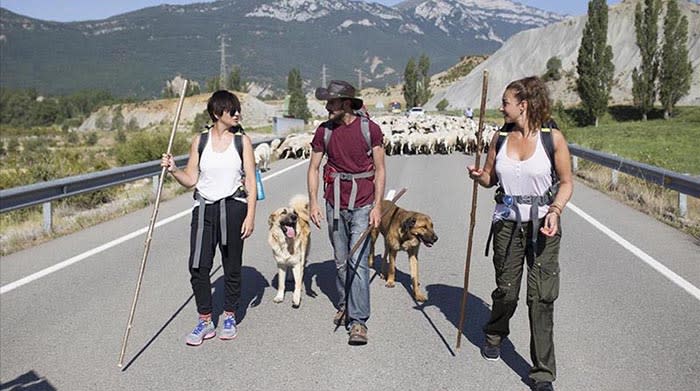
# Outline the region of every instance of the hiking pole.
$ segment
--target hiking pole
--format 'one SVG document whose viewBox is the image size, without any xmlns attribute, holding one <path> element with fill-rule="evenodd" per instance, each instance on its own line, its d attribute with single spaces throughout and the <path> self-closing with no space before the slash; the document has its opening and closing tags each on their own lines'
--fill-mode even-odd
<svg viewBox="0 0 700 391">
<path fill-rule="evenodd" d="M 162 167 L 159 179 L 153 212 L 150 221 L 144 246 L 144 251 L 142 259 L 134 296 L 126 329 L 121 349 L 118 365 L 120 369 L 122 366 L 128 339 L 132 325 L 133 319 L 138 298 L 147 258 L 149 252 L 152 235 L 158 211 L 163 184 L 166 173 L 167 167 Z M 171 154 L 172 147 L 180 116 L 186 92 L 188 82 L 186 79 L 183 85 L 172 128 L 167 149 L 167 154 Z"/>
<path fill-rule="evenodd" d="M 476 215 L 478 182 L 473 180 L 472 201 L 470 216 L 470 226 L 468 234 L 468 239 L 467 250 L 464 274 L 464 284 L 458 328 L 458 332 L 456 345 L 456 349 L 459 349 L 461 344 L 461 338 L 463 331 L 463 326 L 466 309 L 468 294 L 469 273 L 471 260 L 471 255 L 473 240 L 473 234 L 475 225 Z M 488 70 L 483 70 L 482 90 L 477 135 L 477 151 L 475 159 L 475 168 L 478 169 L 480 165 L 480 159 L 483 141 L 482 139 L 484 118 L 488 85 Z"/>
<path fill-rule="evenodd" d="M 353 247 L 351 249 L 345 262 L 351 262 L 353 254 L 356 252 L 366 239 L 367 235 L 369 234 L 373 227 L 367 227 Z M 346 277 L 345 296 L 345 300 L 346 302 L 342 312 L 341 319 L 345 314 L 347 308 L 348 292 L 348 282 Z M 403 188 L 397 192 L 391 200 L 394 204 L 408 189 Z M 360 260 L 359 258 L 353 269 L 353 279 L 356 272 L 357 265 Z M 381 220 L 388 211 L 382 211 Z M 336 325 L 336 330 L 340 326 Z"/>
</svg>

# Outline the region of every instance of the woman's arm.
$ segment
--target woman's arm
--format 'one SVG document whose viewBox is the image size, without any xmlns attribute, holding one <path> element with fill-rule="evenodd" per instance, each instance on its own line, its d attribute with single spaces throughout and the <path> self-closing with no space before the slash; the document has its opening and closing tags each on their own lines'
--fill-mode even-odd
<svg viewBox="0 0 700 391">
<path fill-rule="evenodd" d="M 571 198 L 573 191 L 573 183 L 570 152 L 568 148 L 568 144 L 563 135 L 559 130 L 553 128 L 552 133 L 554 148 L 554 156 L 555 168 L 559 181 L 559 190 L 553 201 L 545 218 L 545 223 L 541 229 L 542 234 L 550 237 L 555 235 L 559 228 L 559 219 L 567 203 Z"/>
<path fill-rule="evenodd" d="M 494 167 L 495 167 L 496 145 L 499 135 L 498 131 L 493 137 L 490 144 L 485 164 L 481 170 L 474 166 L 468 166 L 469 176 L 483 186 L 489 188 L 493 186 L 498 182 Z M 480 154 L 480 151 L 476 152 Z"/>
<path fill-rule="evenodd" d="M 161 167 L 167 167 L 167 172 L 168 170 L 178 183 L 187 188 L 191 188 L 195 186 L 198 180 L 199 172 L 198 161 L 199 163 L 199 154 L 198 147 L 200 135 L 198 134 L 193 137 L 191 143 L 188 161 L 184 169 L 179 169 L 175 164 L 174 157 L 170 154 L 163 154 L 162 156 Z"/>
</svg>

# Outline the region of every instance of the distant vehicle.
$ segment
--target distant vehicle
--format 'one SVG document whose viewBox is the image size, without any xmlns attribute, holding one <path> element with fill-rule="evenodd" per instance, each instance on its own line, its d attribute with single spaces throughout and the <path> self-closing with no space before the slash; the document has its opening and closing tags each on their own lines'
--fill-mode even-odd
<svg viewBox="0 0 700 391">
<path fill-rule="evenodd" d="M 396 114 L 400 114 L 401 112 L 401 104 L 398 102 L 391 102 L 390 104 L 391 112 Z"/>
<path fill-rule="evenodd" d="M 423 117 L 425 116 L 425 113 L 422 107 L 413 107 L 407 112 L 407 116 L 410 118 L 414 118 Z"/>
</svg>

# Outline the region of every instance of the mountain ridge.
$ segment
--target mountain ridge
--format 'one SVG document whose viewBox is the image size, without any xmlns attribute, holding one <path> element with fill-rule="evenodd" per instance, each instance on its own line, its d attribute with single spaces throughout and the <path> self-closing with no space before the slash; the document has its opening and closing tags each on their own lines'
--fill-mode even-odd
<svg viewBox="0 0 700 391">
<path fill-rule="evenodd" d="M 454 64 L 461 55 L 492 53 L 509 37 L 520 31 L 562 20 L 562 16 L 528 7 L 518 15 L 503 13 L 503 6 L 518 9 L 515 2 L 500 0 L 501 8 L 479 8 L 483 2 L 466 0 L 426 0 L 401 8 L 366 2 L 330 0 L 222 0 L 214 2 L 150 7 L 100 20 L 66 23 L 37 20 L 0 8 L 0 83 L 6 87 L 34 87 L 44 93 L 67 93 L 86 87 L 108 89 L 118 95 L 158 97 L 166 82 L 178 74 L 201 83 L 220 72 L 220 36 L 225 36 L 228 65 L 236 64 L 242 68 L 244 78 L 261 86 L 285 90 L 287 74 L 292 67 L 299 68 L 310 87 L 320 83 L 322 66 L 327 65 L 329 77 L 356 80 L 361 69 L 365 85 L 383 86 L 398 83 L 407 59 L 425 53 L 431 58 L 431 73 L 443 70 Z"/>
</svg>

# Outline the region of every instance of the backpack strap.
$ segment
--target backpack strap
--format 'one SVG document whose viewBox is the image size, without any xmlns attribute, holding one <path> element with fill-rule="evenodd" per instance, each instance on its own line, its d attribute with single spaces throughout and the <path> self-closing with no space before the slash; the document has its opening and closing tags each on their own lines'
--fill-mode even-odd
<svg viewBox="0 0 700 391">
<path fill-rule="evenodd" d="M 551 168 L 552 184 L 558 182 L 558 177 L 556 173 L 555 165 L 554 150 L 554 145 L 552 132 L 552 128 L 542 128 L 540 132 L 540 136 L 548 158 L 549 158 L 551 164 Z"/>
<path fill-rule="evenodd" d="M 368 147 L 367 154 L 368 156 L 372 155 L 372 151 L 371 138 L 370 132 L 369 119 L 364 111 L 359 110 L 353 113 L 359 117 L 360 117 L 361 132 L 365 140 Z M 328 121 L 324 123 L 324 153 L 327 149 L 329 144 L 333 129 L 332 130 L 331 125 Z"/>
<path fill-rule="evenodd" d="M 198 168 L 201 161 L 202 154 L 208 140 L 209 134 L 209 129 L 206 129 L 200 133 L 200 136 L 198 146 Z"/>
</svg>

